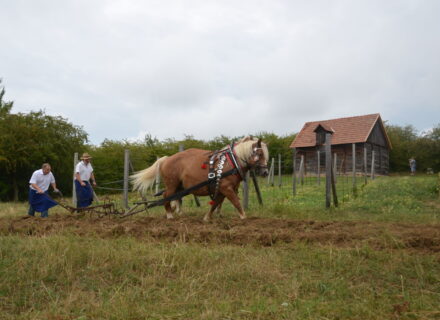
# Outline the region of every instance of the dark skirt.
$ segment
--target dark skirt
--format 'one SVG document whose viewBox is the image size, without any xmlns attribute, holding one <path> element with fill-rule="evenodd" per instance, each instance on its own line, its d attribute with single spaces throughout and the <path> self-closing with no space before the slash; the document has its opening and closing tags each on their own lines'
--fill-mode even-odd
<svg viewBox="0 0 440 320">
<path fill-rule="evenodd" d="M 32 189 L 29 189 L 29 201 L 30 205 L 35 211 L 39 212 L 43 212 L 57 205 L 58 203 L 53 200 L 48 196 L 48 192 L 46 191 L 45 193 L 41 194 L 37 193 L 37 191 Z"/>
<path fill-rule="evenodd" d="M 89 182 L 85 181 L 83 182 L 87 185 L 83 186 L 82 187 L 79 181 L 75 180 L 75 185 L 77 201 L 77 207 L 80 208 L 87 207 L 91 205 L 93 201 L 93 191 L 91 186 Z"/>
</svg>

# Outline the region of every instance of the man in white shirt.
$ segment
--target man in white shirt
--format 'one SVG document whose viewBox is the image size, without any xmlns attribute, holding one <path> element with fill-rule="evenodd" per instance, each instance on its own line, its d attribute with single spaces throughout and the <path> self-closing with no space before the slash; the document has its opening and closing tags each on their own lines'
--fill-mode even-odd
<svg viewBox="0 0 440 320">
<path fill-rule="evenodd" d="M 93 186 L 96 186 L 96 182 L 93 171 L 93 168 L 90 162 L 92 158 L 88 153 L 84 153 L 81 158 L 82 162 L 81 160 L 76 166 L 75 173 L 75 186 L 77 198 L 77 207 L 79 208 L 86 207 L 90 206 L 93 201 L 93 190 L 91 186 L 90 181 L 92 182 Z"/>
<path fill-rule="evenodd" d="M 35 216 L 35 211 L 40 212 L 42 218 L 48 217 L 48 209 L 58 204 L 48 196 L 48 189 L 51 184 L 55 192 L 59 192 L 58 188 L 57 190 L 55 179 L 51 171 L 51 167 L 49 163 L 44 163 L 41 169 L 34 171 L 29 182 L 30 187 L 29 194 L 29 200 L 30 206 L 28 212 L 29 216 Z"/>
</svg>

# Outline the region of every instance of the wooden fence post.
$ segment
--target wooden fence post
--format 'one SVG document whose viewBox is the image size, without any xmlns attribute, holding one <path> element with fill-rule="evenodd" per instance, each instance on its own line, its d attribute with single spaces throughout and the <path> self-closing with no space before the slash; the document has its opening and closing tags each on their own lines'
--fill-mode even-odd
<svg viewBox="0 0 440 320">
<path fill-rule="evenodd" d="M 356 146 L 353 142 L 352 147 L 352 174 L 353 176 L 352 175 L 353 182 L 352 180 L 353 186 L 353 192 L 355 192 L 356 188 Z"/>
<path fill-rule="evenodd" d="M 331 185 L 332 165 L 331 144 L 331 133 L 326 132 L 325 150 L 325 154 L 326 174 L 326 207 L 329 208 L 331 204 Z"/>
<path fill-rule="evenodd" d="M 335 181 L 335 170 L 332 170 L 331 175 L 331 181 L 333 197 L 334 206 L 337 207 L 338 207 L 338 201 L 336 188 Z M 334 155 L 336 159 L 336 152 Z"/>
<path fill-rule="evenodd" d="M 73 170 L 73 182 L 72 199 L 72 205 L 73 207 L 77 207 L 77 199 L 75 183 L 76 166 L 78 163 L 78 153 L 76 152 L 74 153 Z"/>
<path fill-rule="evenodd" d="M 334 162 L 333 166 L 334 178 L 335 184 L 337 181 L 337 176 L 336 178 L 337 172 L 337 153 L 334 153 Z"/>
<path fill-rule="evenodd" d="M 300 165 L 299 172 L 299 177 L 301 185 L 305 184 L 304 183 L 304 155 L 301 155 Z"/>
<path fill-rule="evenodd" d="M 278 184 L 279 188 L 280 187 L 282 186 L 282 182 L 281 167 L 281 154 L 278 154 L 278 181 L 279 179 Z"/>
<path fill-rule="evenodd" d="M 272 165 L 273 163 L 271 177 L 271 183 L 270 181 L 271 186 L 274 186 L 274 179 L 275 165 L 274 158 L 272 158 Z"/>
<path fill-rule="evenodd" d="M 364 155 L 363 153 L 364 159 L 364 184 L 367 184 L 367 149 L 365 145 L 364 147 Z"/>
<path fill-rule="evenodd" d="M 245 176 L 247 177 L 243 180 L 243 204 L 242 204 L 244 209 L 246 210 L 248 209 L 249 199 L 249 171 L 248 171 Z"/>
<path fill-rule="evenodd" d="M 127 148 L 124 153 L 124 172 L 123 191 L 123 202 L 124 208 L 129 208 L 128 203 L 128 191 L 129 171 L 129 161 L 130 163 L 129 155 L 129 151 Z"/>
<path fill-rule="evenodd" d="M 250 173 L 255 189 L 257 196 L 257 198 L 260 206 L 261 205 L 262 207 L 263 203 L 262 196 L 260 191 L 257 178 L 255 173 L 253 169 Z"/>
<path fill-rule="evenodd" d="M 270 168 L 268 178 L 268 182 L 267 180 L 268 185 L 269 185 L 273 186 L 273 182 L 274 168 L 274 158 L 272 158 Z"/>
<path fill-rule="evenodd" d="M 375 178 L 375 152 L 376 151 L 372 150 L 372 155 L 371 170 L 371 180 L 374 180 Z"/>
<path fill-rule="evenodd" d="M 296 148 L 293 148 L 293 176 L 292 174 L 293 182 L 293 187 L 292 191 L 294 196 L 296 195 L 296 163 Z"/>
<path fill-rule="evenodd" d="M 320 185 L 320 173 L 321 175 L 320 170 L 320 152 L 321 151 L 317 150 L 317 185 Z"/>
</svg>

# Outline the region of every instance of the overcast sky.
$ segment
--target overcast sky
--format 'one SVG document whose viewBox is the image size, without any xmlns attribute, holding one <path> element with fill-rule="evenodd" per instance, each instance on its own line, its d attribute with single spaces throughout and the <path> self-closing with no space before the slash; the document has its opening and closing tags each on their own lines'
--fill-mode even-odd
<svg viewBox="0 0 440 320">
<path fill-rule="evenodd" d="M 305 122 L 380 112 L 383 119 L 398 125 L 412 124 L 419 130 L 429 129 L 440 122 L 440 0 L 295 1 L 291 0 L 159 1 L 113 0 L 14 1 L 0 0 L 0 75 L 6 90 L 5 100 L 14 100 L 14 112 L 45 109 L 48 114 L 63 116 L 89 133 L 91 142 L 99 145 L 105 138 L 118 140 L 141 138 L 147 133 L 160 139 L 169 138 L 182 139 L 186 133 L 200 139 L 209 139 L 219 135 L 236 136 L 267 131 L 282 135 L 298 132 Z"/>
</svg>

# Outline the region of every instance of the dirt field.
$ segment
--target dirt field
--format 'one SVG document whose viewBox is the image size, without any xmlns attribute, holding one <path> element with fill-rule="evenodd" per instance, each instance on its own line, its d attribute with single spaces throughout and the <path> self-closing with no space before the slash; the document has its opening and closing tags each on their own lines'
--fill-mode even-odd
<svg viewBox="0 0 440 320">
<path fill-rule="evenodd" d="M 326 222 L 255 218 L 250 218 L 244 221 L 237 219 L 216 219 L 210 223 L 205 223 L 199 218 L 181 217 L 174 220 L 166 220 L 165 218 L 149 217 L 121 219 L 117 218 L 97 218 L 70 216 L 53 216 L 47 219 L 25 217 L 12 219 L 0 219 L 0 234 L 6 235 L 11 234 L 27 236 L 44 236 L 58 234 L 72 234 L 82 236 L 95 236 L 103 238 L 113 238 L 123 236 L 130 236 L 149 241 L 159 240 L 164 241 L 171 241 L 194 242 L 212 244 L 216 243 L 242 245 L 272 246 L 276 243 L 294 243 L 298 241 L 320 244 L 329 244 L 344 247 L 358 247 L 366 244 L 376 249 L 391 248 L 400 248 L 430 252 L 440 252 L 440 225 L 422 225 L 342 221 Z"/>
</svg>

